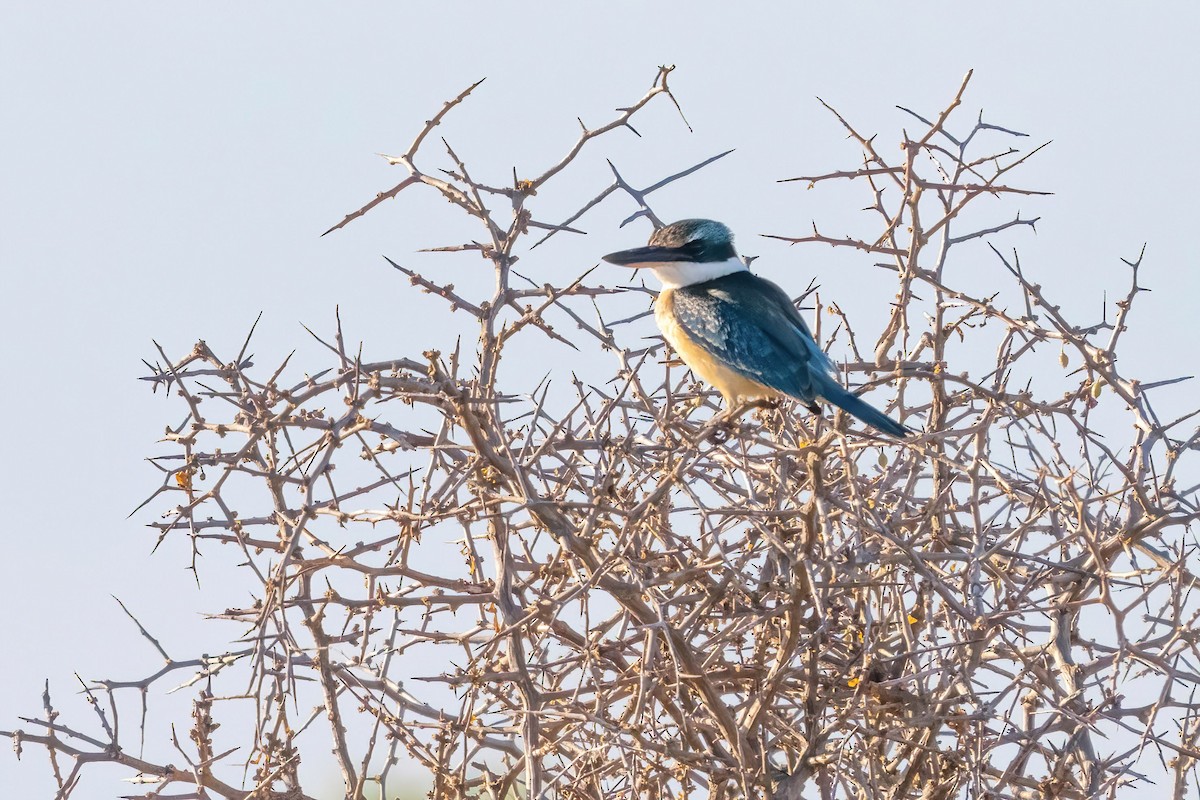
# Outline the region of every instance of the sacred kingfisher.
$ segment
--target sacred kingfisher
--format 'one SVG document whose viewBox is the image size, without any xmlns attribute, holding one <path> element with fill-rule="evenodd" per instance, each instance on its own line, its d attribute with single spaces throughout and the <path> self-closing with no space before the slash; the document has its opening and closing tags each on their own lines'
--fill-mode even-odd
<svg viewBox="0 0 1200 800">
<path fill-rule="evenodd" d="M 777 284 L 752 274 L 735 251 L 731 230 L 722 223 L 705 219 L 684 219 L 655 230 L 647 246 L 603 255 L 607 263 L 652 270 L 664 286 L 655 302 L 655 319 L 665 338 L 696 375 L 720 391 L 730 412 L 744 400 L 792 397 L 817 414 L 820 410 L 819 402 L 829 402 L 876 429 L 899 438 L 911 431 L 843 388 L 835 378 L 835 366 L 818 345 L 788 295 Z"/>
</svg>

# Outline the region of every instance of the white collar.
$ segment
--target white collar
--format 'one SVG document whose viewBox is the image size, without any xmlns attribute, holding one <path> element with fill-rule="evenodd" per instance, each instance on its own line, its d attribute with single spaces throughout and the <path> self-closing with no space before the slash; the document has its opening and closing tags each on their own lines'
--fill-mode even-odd
<svg viewBox="0 0 1200 800">
<path fill-rule="evenodd" d="M 741 259 L 735 256 L 727 260 L 716 262 L 688 262 L 647 264 L 645 266 L 652 270 L 665 289 L 674 289 L 708 281 L 748 269 Z"/>
</svg>

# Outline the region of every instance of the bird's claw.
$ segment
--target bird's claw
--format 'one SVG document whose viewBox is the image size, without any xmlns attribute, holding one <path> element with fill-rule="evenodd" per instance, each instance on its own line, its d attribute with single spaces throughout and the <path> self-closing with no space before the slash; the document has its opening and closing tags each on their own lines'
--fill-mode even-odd
<svg viewBox="0 0 1200 800">
<path fill-rule="evenodd" d="M 732 437 L 734 424 L 733 420 L 726 418 L 715 422 L 713 429 L 708 435 L 708 440 L 714 443 L 721 444 L 725 443 Z"/>
</svg>

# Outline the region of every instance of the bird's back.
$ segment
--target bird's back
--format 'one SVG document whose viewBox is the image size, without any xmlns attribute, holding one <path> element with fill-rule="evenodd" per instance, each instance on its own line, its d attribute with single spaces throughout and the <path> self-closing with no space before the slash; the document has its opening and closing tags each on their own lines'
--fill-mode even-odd
<svg viewBox="0 0 1200 800">
<path fill-rule="evenodd" d="M 817 345 L 790 299 L 777 285 L 744 270 L 709 281 L 663 291 L 656 303 L 656 319 L 666 338 L 699 376 L 715 386 L 729 399 L 771 396 L 782 393 L 809 403 L 819 395 L 822 381 L 827 381 L 833 365 Z"/>
<path fill-rule="evenodd" d="M 666 340 L 693 372 L 702 380 L 718 389 L 731 407 L 743 399 L 766 398 L 772 397 L 780 393 L 726 364 L 702 341 L 689 334 L 675 312 L 675 293 L 683 290 L 664 289 L 659 295 L 655 303 L 655 313 L 656 321 Z"/>
</svg>

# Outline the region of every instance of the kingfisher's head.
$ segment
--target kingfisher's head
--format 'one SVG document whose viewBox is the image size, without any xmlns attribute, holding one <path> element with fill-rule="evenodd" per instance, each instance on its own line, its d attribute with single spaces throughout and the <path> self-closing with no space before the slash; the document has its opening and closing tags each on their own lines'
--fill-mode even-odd
<svg viewBox="0 0 1200 800">
<path fill-rule="evenodd" d="M 653 233 L 647 246 L 608 254 L 602 258 L 609 263 L 628 267 L 651 269 L 667 288 L 674 288 L 715 279 L 747 268 L 734 250 L 732 233 L 727 226 L 717 221 L 705 219 L 685 219 L 666 225 Z"/>
</svg>

